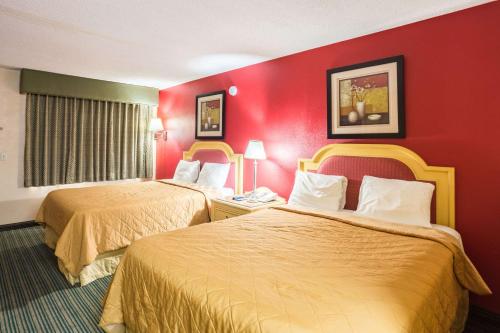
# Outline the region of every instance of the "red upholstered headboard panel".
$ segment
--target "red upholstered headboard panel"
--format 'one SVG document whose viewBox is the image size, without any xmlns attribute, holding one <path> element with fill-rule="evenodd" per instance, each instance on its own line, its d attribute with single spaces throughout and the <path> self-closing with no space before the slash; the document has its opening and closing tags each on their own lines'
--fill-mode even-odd
<svg viewBox="0 0 500 333">
<path fill-rule="evenodd" d="M 225 186 L 229 188 L 235 189 L 235 164 L 230 162 L 225 153 L 219 150 L 211 149 L 205 150 L 199 150 L 195 152 L 191 160 L 195 161 L 196 160 L 200 161 L 202 167 L 205 162 L 218 163 L 231 163 L 230 170 Z"/>
<path fill-rule="evenodd" d="M 407 180 L 416 180 L 412 171 L 403 163 L 397 160 L 389 158 L 367 157 L 339 156 L 332 156 L 323 161 L 316 172 L 321 174 L 338 175 L 344 175 L 348 180 L 348 185 L 346 193 L 346 204 L 345 209 L 356 210 L 358 202 L 360 188 L 363 177 L 367 175 L 384 178 Z M 431 217 L 431 221 L 434 222 L 435 216 L 435 198 L 433 198 Z"/>
</svg>

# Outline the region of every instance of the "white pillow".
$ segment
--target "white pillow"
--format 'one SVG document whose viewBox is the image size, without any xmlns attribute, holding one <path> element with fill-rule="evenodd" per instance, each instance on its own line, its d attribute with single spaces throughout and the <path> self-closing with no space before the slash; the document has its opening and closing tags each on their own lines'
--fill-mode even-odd
<svg viewBox="0 0 500 333">
<path fill-rule="evenodd" d="M 176 168 L 173 178 L 175 180 L 193 183 L 197 181 L 200 170 L 200 161 L 190 161 L 180 160 Z"/>
<path fill-rule="evenodd" d="M 230 169 L 230 164 L 228 163 L 223 164 L 219 163 L 210 163 L 206 162 L 203 166 L 198 179 L 197 184 L 209 187 L 217 188 L 218 189 L 223 188 L 226 182 Z"/>
<path fill-rule="evenodd" d="M 338 211 L 344 208 L 346 200 L 347 177 L 341 176 L 327 175 L 301 171 L 297 170 L 296 173 L 294 185 L 288 203 L 293 205 L 297 205 L 312 208 L 331 211 Z"/>
<path fill-rule="evenodd" d="M 390 222 L 415 225 L 427 227 L 431 227 L 430 218 L 431 208 L 431 204 L 434 188 L 434 184 L 416 181 L 409 181 L 379 178 L 370 176 L 364 176 L 360 189 L 358 206 L 355 214 L 357 214 Z"/>
</svg>

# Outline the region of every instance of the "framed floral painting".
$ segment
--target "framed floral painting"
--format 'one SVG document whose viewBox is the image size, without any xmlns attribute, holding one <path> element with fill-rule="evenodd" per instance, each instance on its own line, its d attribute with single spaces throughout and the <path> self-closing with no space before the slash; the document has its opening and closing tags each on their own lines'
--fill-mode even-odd
<svg viewBox="0 0 500 333">
<path fill-rule="evenodd" d="M 405 138 L 404 88 L 403 67 L 403 56 L 397 56 L 353 65 L 330 69 L 327 73 L 327 93 L 328 97 L 327 104 L 328 138 Z"/>
<path fill-rule="evenodd" d="M 196 96 L 196 122 L 195 139 L 224 139 L 225 129 L 225 91 L 213 92 Z"/>
</svg>

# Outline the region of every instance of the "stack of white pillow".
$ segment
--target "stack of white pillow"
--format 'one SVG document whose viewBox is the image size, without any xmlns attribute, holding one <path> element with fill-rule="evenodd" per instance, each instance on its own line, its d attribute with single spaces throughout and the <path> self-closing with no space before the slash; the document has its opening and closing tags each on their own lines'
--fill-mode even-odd
<svg viewBox="0 0 500 333">
<path fill-rule="evenodd" d="M 433 184 L 416 181 L 407 181 L 403 180 L 379 178 L 371 176 L 364 176 L 360 190 L 358 204 L 355 214 L 389 222 L 431 227 L 431 204 L 434 188 Z M 346 200 L 347 178 L 343 176 L 327 175 L 297 171 L 294 185 L 288 204 L 329 211 L 340 211 L 344 209 Z"/>
<path fill-rule="evenodd" d="M 226 182 L 230 169 L 230 163 L 213 163 L 205 162 L 200 172 L 200 160 L 190 161 L 180 160 L 176 168 L 173 179 L 177 181 L 192 183 L 204 186 L 218 189 L 222 189 Z"/>
<path fill-rule="evenodd" d="M 347 178 L 343 176 L 326 175 L 308 172 L 296 171 L 295 182 L 288 203 L 294 205 L 313 208 L 330 211 L 338 211 L 344 208 L 346 201 Z"/>
</svg>

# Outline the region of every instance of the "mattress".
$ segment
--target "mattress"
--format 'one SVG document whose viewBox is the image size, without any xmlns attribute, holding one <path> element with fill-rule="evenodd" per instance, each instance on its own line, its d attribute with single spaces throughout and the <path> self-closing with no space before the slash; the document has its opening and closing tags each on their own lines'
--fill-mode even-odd
<svg viewBox="0 0 500 333">
<path fill-rule="evenodd" d="M 112 274 L 119 261 L 119 255 L 116 251 L 122 250 L 136 240 L 146 236 L 211 221 L 209 214 L 210 198 L 219 195 L 216 191 L 198 186 L 168 181 L 152 181 L 139 183 L 60 190 L 50 192 L 43 202 L 35 220 L 46 225 L 46 243 L 55 249 L 55 254 L 58 258 L 60 268 L 71 283 L 80 282 L 85 285 L 96 277 Z M 92 267 L 88 267 L 99 259 L 104 259 Z M 85 270 L 92 274 L 85 274 Z"/>
<path fill-rule="evenodd" d="M 457 239 L 446 233 L 434 229 L 385 223 L 347 214 L 324 213 L 280 207 L 228 219 L 220 223 L 205 224 L 145 238 L 134 243 L 127 249 L 108 291 L 100 324 L 108 333 L 129 330 L 133 332 L 347 332 L 461 332 L 467 315 L 469 290 L 479 294 L 489 294 L 490 290 L 460 247 Z"/>
</svg>

